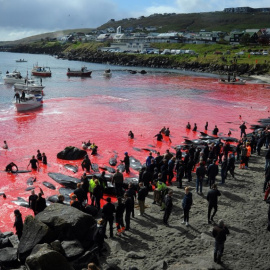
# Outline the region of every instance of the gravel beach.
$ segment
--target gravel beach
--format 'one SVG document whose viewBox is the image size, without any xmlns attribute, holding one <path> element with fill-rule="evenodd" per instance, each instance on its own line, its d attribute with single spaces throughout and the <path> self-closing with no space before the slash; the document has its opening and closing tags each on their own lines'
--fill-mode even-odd
<svg viewBox="0 0 270 270">
<path fill-rule="evenodd" d="M 208 204 L 206 198 L 209 189 L 204 183 L 202 195 L 196 193 L 195 174 L 189 184 L 185 178 L 183 185 L 184 187 L 188 185 L 192 187 L 193 199 L 193 205 L 190 212 L 190 227 L 180 223 L 183 219 L 183 211 L 181 205 L 184 194 L 184 189 L 177 189 L 175 181 L 170 188 L 174 191 L 173 198 L 173 211 L 169 219 L 169 227 L 164 226 L 162 221 L 163 213 L 158 205 L 153 204 L 153 192 L 150 192 L 146 200 L 147 207 L 145 217 L 138 216 L 139 210 L 135 209 L 135 218 L 131 218 L 131 229 L 123 235 L 107 239 L 105 246 L 107 250 L 106 255 L 100 258 L 102 268 L 109 264 L 117 265 L 121 269 L 128 269 L 136 266 L 139 270 L 162 269 L 176 270 L 199 269 L 270 269 L 270 263 L 268 242 L 270 235 L 267 229 L 267 216 L 268 206 L 263 200 L 263 191 L 265 155 L 265 149 L 263 149 L 261 155 L 251 154 L 249 169 L 239 169 L 239 163 L 236 163 L 235 180 L 229 174 L 224 185 L 220 185 L 220 172 L 217 178 L 218 189 L 221 193 L 218 204 L 218 210 L 213 224 L 208 224 L 207 215 Z M 212 235 L 212 228 L 222 218 L 230 231 L 227 239 L 221 265 L 214 263 L 213 256 L 214 239 Z"/>
</svg>

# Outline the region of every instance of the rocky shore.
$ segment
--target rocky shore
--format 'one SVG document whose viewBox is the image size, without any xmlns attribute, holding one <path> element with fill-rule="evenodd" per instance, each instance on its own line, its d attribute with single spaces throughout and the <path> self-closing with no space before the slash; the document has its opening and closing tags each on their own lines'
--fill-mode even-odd
<svg viewBox="0 0 270 270">
<path fill-rule="evenodd" d="M 86 48 L 68 49 L 68 46 L 62 46 L 58 43 L 57 46 L 39 48 L 29 45 L 19 45 L 4 49 L 4 51 L 37 54 L 48 54 L 56 56 L 57 58 L 80 61 L 95 63 L 107 64 L 121 66 L 145 68 L 145 67 L 152 68 L 174 69 L 216 74 L 226 75 L 230 72 L 240 76 L 264 75 L 269 73 L 269 63 L 259 64 L 252 64 L 244 63 L 240 64 L 224 61 L 224 63 L 220 64 L 209 62 L 199 61 L 204 56 L 198 56 L 196 60 L 183 59 L 179 60 L 177 57 L 164 55 L 147 55 L 135 54 L 119 53 L 103 52 L 96 50 L 90 50 Z"/>
<path fill-rule="evenodd" d="M 208 224 L 207 215 L 207 203 L 206 196 L 209 189 L 205 184 L 203 188 L 203 195 L 195 193 L 195 174 L 191 183 L 184 180 L 184 186 L 191 185 L 193 196 L 193 204 L 190 214 L 190 226 L 186 227 L 181 222 L 183 218 L 183 212 L 181 204 L 184 194 L 184 189 L 177 189 L 175 181 L 170 188 L 174 191 L 173 200 L 173 211 L 169 220 L 170 227 L 164 226 L 162 221 L 163 213 L 158 205 L 152 204 L 154 193 L 150 192 L 146 200 L 147 207 L 145 216 L 138 216 L 139 211 L 135 209 L 135 218 L 131 218 L 131 229 L 120 236 L 116 236 L 105 241 L 106 253 L 100 257 L 91 252 L 93 247 L 92 236 L 95 225 L 95 219 L 91 216 L 69 206 L 57 204 L 52 204 L 35 217 L 29 216 L 25 218 L 23 235 L 20 241 L 10 231 L 0 234 L 1 243 L 0 260 L 2 269 L 83 269 L 87 267 L 87 263 L 93 261 L 99 264 L 102 270 L 112 266 L 116 269 L 128 269 L 133 266 L 140 270 L 149 269 L 155 270 L 164 269 L 174 270 L 189 269 L 269 269 L 268 243 L 269 233 L 266 229 L 268 205 L 263 201 L 264 166 L 265 162 L 263 149 L 261 157 L 253 154 L 250 159 L 249 169 L 240 169 L 236 163 L 235 180 L 229 175 L 224 185 L 220 185 L 220 173 L 217 178 L 218 188 L 222 194 L 219 199 L 218 210 L 213 224 Z M 213 262 L 213 251 L 214 239 L 211 232 L 218 219 L 223 219 L 230 230 L 230 234 L 227 238 L 223 259 L 223 264 L 219 265 Z"/>
</svg>

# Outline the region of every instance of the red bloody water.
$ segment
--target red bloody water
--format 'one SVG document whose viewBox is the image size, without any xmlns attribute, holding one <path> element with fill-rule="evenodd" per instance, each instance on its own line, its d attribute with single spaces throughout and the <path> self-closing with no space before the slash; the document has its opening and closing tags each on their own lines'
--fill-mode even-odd
<svg viewBox="0 0 270 270">
<path fill-rule="evenodd" d="M 148 74 L 144 76 L 136 76 L 121 74 L 108 81 L 94 79 L 83 81 L 80 89 L 72 90 L 83 92 L 90 83 L 92 88 L 101 89 L 87 94 L 83 97 L 66 97 L 50 98 L 50 89 L 45 89 L 45 98 L 43 108 L 31 112 L 17 113 L 13 107 L 3 105 L 0 114 L 0 139 L 8 141 L 9 149 L 0 151 L 0 165 L 1 170 L 0 192 L 5 192 L 7 198 L 0 197 L 1 210 L 0 231 L 12 230 L 14 219 L 13 211 L 17 208 L 21 211 L 24 217 L 33 212 L 11 202 L 21 196 L 27 201 L 31 191 L 25 191 L 27 179 L 32 176 L 37 176 L 37 181 L 34 185 L 38 193 L 38 186 L 44 190 L 45 197 L 59 193 L 43 186 L 42 182 L 47 181 L 52 183 L 58 188 L 62 187 L 48 176 L 47 172 L 58 172 L 80 178 L 83 172 L 79 166 L 79 172 L 75 174 L 65 169 L 63 165 L 67 163 L 80 166 L 81 161 L 64 161 L 56 158 L 57 153 L 61 151 L 67 146 L 75 146 L 80 148 L 82 141 L 90 140 L 98 145 L 98 156 L 90 157 L 92 162 L 101 165 L 109 165 L 108 160 L 118 152 L 118 161 L 123 158 L 126 151 L 144 163 L 149 152 L 133 150 L 133 147 L 140 148 L 148 148 L 152 145 L 163 154 L 167 148 L 173 151 L 172 146 L 182 144 L 184 135 L 192 139 L 198 138 L 199 132 L 187 132 L 185 126 L 189 120 L 192 126 L 196 121 L 199 131 L 204 131 L 205 121 L 209 122 L 209 133 L 217 124 L 221 135 L 226 135 L 231 128 L 232 137 L 240 138 L 239 125 L 245 120 L 248 126 L 255 123 L 257 119 L 269 117 L 269 88 L 263 85 L 258 85 L 250 83 L 244 86 L 229 86 L 218 84 L 217 79 L 179 75 L 157 74 Z M 3 171 L 6 165 L 12 161 L 16 163 L 20 169 L 26 169 L 32 155 L 36 155 L 37 149 L 46 153 L 48 160 L 48 166 L 41 165 L 40 171 L 22 174 L 9 174 Z M 158 145 L 153 137 L 164 126 L 169 127 L 171 131 L 171 143 L 167 140 Z M 129 140 L 127 135 L 130 129 L 135 135 L 135 140 Z M 137 176 L 137 172 L 131 169 L 131 177 Z"/>
</svg>

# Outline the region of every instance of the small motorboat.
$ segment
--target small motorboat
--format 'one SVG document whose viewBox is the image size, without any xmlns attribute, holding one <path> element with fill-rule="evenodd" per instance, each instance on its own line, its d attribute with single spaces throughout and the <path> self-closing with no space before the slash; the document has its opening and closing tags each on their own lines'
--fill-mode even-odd
<svg viewBox="0 0 270 270">
<path fill-rule="evenodd" d="M 238 79 L 233 79 L 229 81 L 226 79 L 220 79 L 219 82 L 221 84 L 236 85 L 242 85 L 246 84 L 246 80 Z"/>
<path fill-rule="evenodd" d="M 32 75 L 34 76 L 47 77 L 51 77 L 51 71 L 49 67 L 42 67 L 37 65 L 33 67 L 32 71 Z"/>
<path fill-rule="evenodd" d="M 108 78 L 112 76 L 111 70 L 109 69 L 108 69 L 104 71 L 103 75 L 104 77 L 108 77 Z"/>
<path fill-rule="evenodd" d="M 13 102 L 16 107 L 16 108 L 18 112 L 31 110 L 39 107 L 42 106 L 43 102 L 43 98 L 42 95 L 40 95 L 26 94 L 24 99 L 20 98 L 21 99 L 15 98 L 17 99 Z"/>
<path fill-rule="evenodd" d="M 28 90 L 32 91 L 36 90 L 41 91 L 46 87 L 44 86 L 40 83 L 41 84 L 36 83 L 34 80 L 30 79 L 27 80 L 23 82 L 25 83 L 16 83 L 14 84 L 14 88 L 15 92 L 17 90 L 21 91 L 24 90 Z"/>
<path fill-rule="evenodd" d="M 70 76 L 77 77 L 90 77 L 92 72 L 93 71 L 88 70 L 87 67 L 83 66 L 85 67 L 83 67 L 79 70 L 72 70 L 69 68 L 68 67 L 67 76 L 72 77 Z"/>
<path fill-rule="evenodd" d="M 20 72 L 15 70 L 14 71 L 10 73 L 8 71 L 6 74 L 4 78 L 3 77 L 5 84 L 25 83 L 26 78 L 23 78 Z"/>
<path fill-rule="evenodd" d="M 16 62 L 27 62 L 27 60 L 23 59 L 20 59 L 16 60 Z"/>
</svg>

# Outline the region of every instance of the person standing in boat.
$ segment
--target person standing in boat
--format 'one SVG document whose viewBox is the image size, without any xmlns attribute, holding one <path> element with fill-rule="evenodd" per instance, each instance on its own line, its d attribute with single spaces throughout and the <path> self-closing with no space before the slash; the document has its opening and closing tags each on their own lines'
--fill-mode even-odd
<svg viewBox="0 0 270 270">
<path fill-rule="evenodd" d="M 17 91 L 14 96 L 15 99 L 16 97 L 16 103 L 20 103 L 20 95 Z"/>
<path fill-rule="evenodd" d="M 21 100 L 24 101 L 25 101 L 25 93 L 23 89 L 21 96 Z"/>
</svg>

